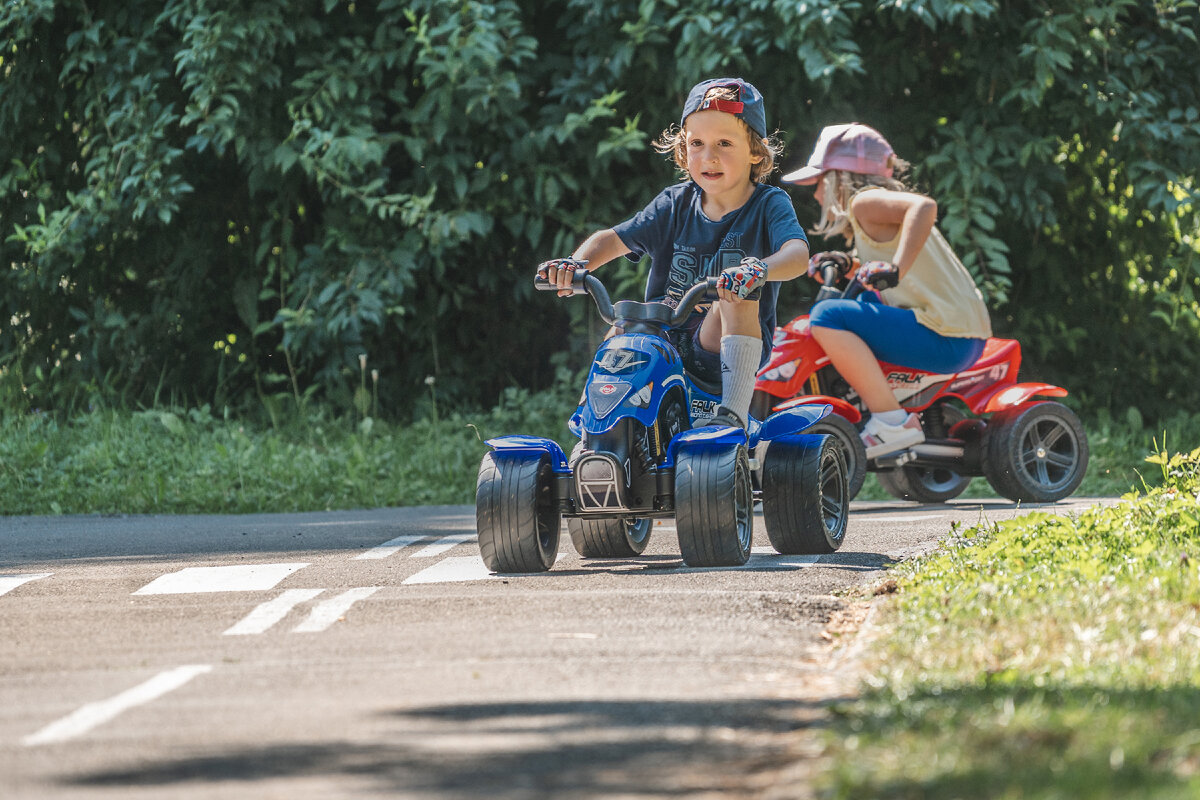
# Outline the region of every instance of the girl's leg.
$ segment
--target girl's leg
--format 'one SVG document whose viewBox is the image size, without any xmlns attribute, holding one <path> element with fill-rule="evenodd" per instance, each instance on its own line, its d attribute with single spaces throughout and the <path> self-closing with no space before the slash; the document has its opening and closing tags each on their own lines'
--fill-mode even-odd
<svg viewBox="0 0 1200 800">
<path fill-rule="evenodd" d="M 900 410 L 900 406 L 879 365 L 875 355 L 866 343 L 857 334 L 844 330 L 812 326 L 810 330 L 829 358 L 835 368 L 857 393 L 872 413 L 877 413 Z"/>
</svg>

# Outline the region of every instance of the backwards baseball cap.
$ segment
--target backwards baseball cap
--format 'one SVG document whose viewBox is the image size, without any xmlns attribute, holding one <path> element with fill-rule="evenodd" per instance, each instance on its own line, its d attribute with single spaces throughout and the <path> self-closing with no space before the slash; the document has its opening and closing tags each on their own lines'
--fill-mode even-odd
<svg viewBox="0 0 1200 800">
<path fill-rule="evenodd" d="M 894 152 L 887 140 L 875 129 L 859 123 L 850 123 L 824 127 L 806 166 L 782 176 L 782 181 L 804 185 L 815 184 L 822 174 L 830 170 L 844 170 L 858 173 L 891 177 L 894 169 L 888 161 Z"/>
<path fill-rule="evenodd" d="M 720 78 L 707 80 L 697 84 L 692 88 L 685 103 L 680 123 L 681 128 L 689 115 L 698 111 L 707 110 L 717 110 L 732 114 L 740 118 L 756 133 L 761 137 L 767 137 L 764 103 L 761 93 L 751 84 L 739 78 Z M 738 89 L 738 100 L 730 100 L 704 99 L 709 90 L 725 87 Z"/>
</svg>

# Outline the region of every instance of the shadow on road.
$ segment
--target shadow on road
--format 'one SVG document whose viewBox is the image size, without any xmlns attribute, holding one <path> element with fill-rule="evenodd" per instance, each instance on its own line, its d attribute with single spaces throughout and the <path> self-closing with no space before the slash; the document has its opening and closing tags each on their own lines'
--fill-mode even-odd
<svg viewBox="0 0 1200 800">
<path fill-rule="evenodd" d="M 364 779 L 371 790 L 406 797 L 480 798 L 681 796 L 707 790 L 728 797 L 754 796 L 754 789 L 774 783 L 779 771 L 798 761 L 807 739 L 797 733 L 820 726 L 822 704 L 764 698 L 728 701 L 562 701 L 468 704 L 399 710 L 385 714 L 386 741 L 275 746 L 160 761 L 137 768 L 80 775 L 70 785 L 82 787 L 171 787 L 184 784 L 229 781 L 251 783 L 322 776 L 345 786 L 348 779 Z"/>
</svg>

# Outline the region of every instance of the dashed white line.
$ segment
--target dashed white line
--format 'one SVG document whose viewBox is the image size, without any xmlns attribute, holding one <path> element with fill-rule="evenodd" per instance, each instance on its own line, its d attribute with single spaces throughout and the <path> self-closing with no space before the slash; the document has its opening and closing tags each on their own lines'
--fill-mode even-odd
<svg viewBox="0 0 1200 800">
<path fill-rule="evenodd" d="M 315 606 L 306 619 L 294 628 L 292 632 L 303 633 L 322 632 L 340 619 L 353 604 L 368 597 L 378 591 L 380 587 L 362 587 L 349 590 L 322 602 Z"/>
<path fill-rule="evenodd" d="M 139 685 L 106 700 L 87 704 L 68 715 L 50 724 L 22 740 L 25 746 L 34 746 L 60 742 L 75 738 L 135 707 L 152 701 L 184 685 L 196 677 L 212 670 L 212 665 L 185 665 L 162 673 Z"/>
<path fill-rule="evenodd" d="M 458 557 L 448 557 L 425 569 L 405 579 L 402 584 L 420 584 L 470 581 L 491 579 L 499 577 L 488 569 L 479 556 L 460 556 Z"/>
<path fill-rule="evenodd" d="M 421 558 L 434 557 L 446 552 L 459 544 L 475 540 L 477 534 L 473 533 L 461 533 L 446 536 L 428 545 L 410 556 L 412 558 Z"/>
<path fill-rule="evenodd" d="M 307 562 L 273 564 L 242 565 L 209 567 L 191 567 L 161 576 L 132 594 L 138 595 L 203 593 L 218 592 L 264 591 L 271 589 L 289 575 L 308 566 Z"/>
<path fill-rule="evenodd" d="M 271 600 L 261 604 L 235 625 L 224 631 L 224 635 L 253 635 L 263 633 L 284 618 L 297 605 L 315 597 L 324 591 L 323 589 L 292 589 Z"/>
<path fill-rule="evenodd" d="M 0 595 L 3 595 L 28 582 L 50 577 L 53 573 L 26 573 L 24 574 L 0 574 Z"/>
<path fill-rule="evenodd" d="M 409 535 L 396 537 L 355 556 L 355 560 L 371 560 L 388 558 L 407 546 L 427 537 L 426 535 Z"/>
</svg>

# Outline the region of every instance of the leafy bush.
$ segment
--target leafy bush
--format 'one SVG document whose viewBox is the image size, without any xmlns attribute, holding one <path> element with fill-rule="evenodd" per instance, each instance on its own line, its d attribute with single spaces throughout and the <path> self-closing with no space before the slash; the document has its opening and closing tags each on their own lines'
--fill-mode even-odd
<svg viewBox="0 0 1200 800">
<path fill-rule="evenodd" d="M 70 412 L 95 406 L 300 406 L 318 396 L 351 411 L 363 352 L 377 371 L 382 416 L 407 418 L 424 396 L 423 380 L 433 375 L 445 404 L 489 408 L 507 386 L 548 387 L 559 352 L 582 364 L 598 325 L 584 306 L 531 297 L 530 267 L 640 208 L 675 172 L 646 142 L 676 119 L 688 86 L 714 74 L 742 74 L 764 89 L 770 119 L 792 146 L 786 164 L 803 160 L 821 125 L 856 118 L 882 128 L 940 203 L 943 227 L 996 306 L 997 329 L 1024 341 L 1030 374 L 1067 385 L 1094 411 L 1138 406 L 1150 421 L 1198 402 L 1200 387 L 1176 376 L 1200 370 L 1200 260 L 1194 153 L 1200 151 L 1195 2 L 1122 0 L 1091 6 L 1056 0 L 873 3 L 699 0 L 594 2 L 261 0 L 216 9 L 201 0 L 104 4 L 24 0 L 0 8 L 0 211 L 5 269 L 0 285 L 0 404 Z M 623 294 L 639 290 L 635 265 L 612 269 Z M 802 222 L 816 219 L 808 192 L 796 192 Z M 786 295 L 811 291 L 799 281 Z"/>
</svg>

